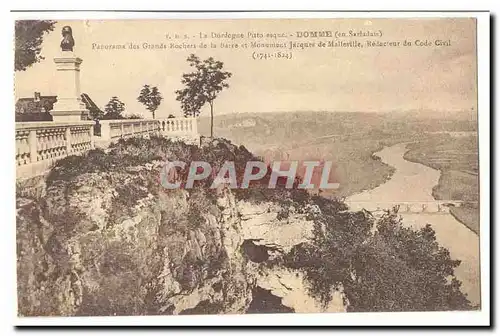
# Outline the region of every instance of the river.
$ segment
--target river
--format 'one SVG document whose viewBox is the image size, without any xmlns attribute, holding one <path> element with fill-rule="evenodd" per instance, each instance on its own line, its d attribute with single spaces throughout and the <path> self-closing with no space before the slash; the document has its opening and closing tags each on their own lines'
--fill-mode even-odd
<svg viewBox="0 0 500 336">
<path fill-rule="evenodd" d="M 462 281 L 462 291 L 467 294 L 469 300 L 474 304 L 480 304 L 480 292 L 479 237 L 464 225 L 456 220 L 451 214 L 420 214 L 403 214 L 403 224 L 418 229 L 429 223 L 435 231 L 438 242 L 450 251 L 451 257 L 462 261 L 455 271 L 457 278 Z M 363 202 L 420 201 L 433 201 L 432 190 L 438 183 L 440 172 L 424 165 L 407 161 L 403 157 L 406 151 L 406 144 L 399 144 L 383 149 L 375 154 L 379 156 L 383 162 L 395 168 L 395 172 L 389 181 L 375 188 L 359 193 L 348 198 L 347 202 Z"/>
</svg>

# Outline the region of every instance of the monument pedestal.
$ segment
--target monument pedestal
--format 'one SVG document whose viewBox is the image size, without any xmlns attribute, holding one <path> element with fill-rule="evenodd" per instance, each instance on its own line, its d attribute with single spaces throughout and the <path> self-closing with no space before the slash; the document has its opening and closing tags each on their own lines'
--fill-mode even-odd
<svg viewBox="0 0 500 336">
<path fill-rule="evenodd" d="M 75 121 L 88 120 L 88 111 L 81 98 L 80 85 L 80 65 L 83 60 L 75 56 L 73 52 L 69 51 L 63 51 L 59 57 L 55 57 L 54 61 L 56 65 L 57 75 L 57 85 L 58 89 L 57 96 L 57 100 L 52 111 L 50 112 L 53 117 L 53 121 L 58 122 L 71 122 Z"/>
</svg>

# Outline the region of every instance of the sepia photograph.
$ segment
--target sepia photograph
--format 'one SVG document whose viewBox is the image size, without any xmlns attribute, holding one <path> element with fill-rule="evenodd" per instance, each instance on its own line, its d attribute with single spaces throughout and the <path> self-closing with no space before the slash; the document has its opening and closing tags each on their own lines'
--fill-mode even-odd
<svg viewBox="0 0 500 336">
<path fill-rule="evenodd" d="M 15 21 L 14 60 L 17 311 L 18 318 L 265 314 L 333 313 L 332 320 L 354 313 L 434 312 L 480 312 L 484 307 L 481 274 L 481 242 L 490 225 L 480 214 L 480 199 L 479 114 L 490 114 L 478 105 L 478 21 L 474 16 L 436 17 L 254 18 L 184 19 L 20 19 Z"/>
</svg>

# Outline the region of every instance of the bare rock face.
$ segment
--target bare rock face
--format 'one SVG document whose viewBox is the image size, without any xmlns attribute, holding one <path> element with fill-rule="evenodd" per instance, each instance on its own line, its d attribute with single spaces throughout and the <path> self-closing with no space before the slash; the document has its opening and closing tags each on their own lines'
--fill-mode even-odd
<svg viewBox="0 0 500 336">
<path fill-rule="evenodd" d="M 284 252 L 288 252 L 298 244 L 306 242 L 313 234 L 313 221 L 307 219 L 307 214 L 295 213 L 292 208 L 287 218 L 281 219 L 279 215 L 283 208 L 271 202 L 258 204 L 246 201 L 239 201 L 238 207 L 242 221 L 242 236 L 244 240 L 242 247 L 248 255 L 254 253 L 254 258 L 250 257 L 251 262 L 247 265 L 247 269 L 254 269 L 252 273 L 256 275 L 256 288 L 265 291 L 274 296 L 281 299 L 281 304 L 298 313 L 337 312 L 345 312 L 346 308 L 344 303 L 342 291 L 332 291 L 332 299 L 327 306 L 322 305 L 318 300 L 311 296 L 307 288 L 305 277 L 303 272 L 299 270 L 291 270 L 277 264 L 271 263 L 268 267 L 264 264 L 255 264 L 276 258 L 274 251 L 278 251 L 277 258 Z M 257 260 L 260 256 L 261 260 Z"/>
<path fill-rule="evenodd" d="M 21 316 L 123 315 L 214 313 L 243 313 L 250 303 L 253 279 L 246 271 L 246 260 L 241 254 L 241 224 L 234 198 L 229 190 L 222 190 L 219 195 L 206 196 L 204 190 L 160 190 L 156 175 L 148 169 L 131 172 L 95 173 L 82 175 L 71 181 L 58 181 L 47 187 L 45 196 L 36 201 L 18 197 L 17 232 L 18 307 Z"/>
</svg>

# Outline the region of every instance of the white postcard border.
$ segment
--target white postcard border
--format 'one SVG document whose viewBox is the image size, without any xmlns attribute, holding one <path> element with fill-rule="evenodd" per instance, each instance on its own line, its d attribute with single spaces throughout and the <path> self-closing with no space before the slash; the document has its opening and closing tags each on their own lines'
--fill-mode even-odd
<svg viewBox="0 0 500 336">
<path fill-rule="evenodd" d="M 482 310 L 477 312 L 362 313 L 334 314 L 286 314 L 232 315 L 166 316 L 94 317 L 26 317 L 20 318 L 16 316 L 16 304 L 11 305 L 12 310 L 7 312 L 13 319 L 15 325 L 83 325 L 87 326 L 122 325 L 190 326 L 201 325 L 226 325 L 230 326 L 245 325 L 282 325 L 286 326 L 301 325 L 450 325 L 484 325 L 489 323 L 490 307 L 490 167 L 490 38 L 490 29 L 489 12 L 477 12 L 297 12 L 197 13 L 127 12 L 48 12 L 28 13 L 11 13 L 10 31 L 13 31 L 13 20 L 34 18 L 41 19 L 155 19 L 246 18 L 404 18 L 457 17 L 477 17 L 478 88 L 480 181 L 480 205 L 481 227 L 480 237 L 481 255 L 481 288 Z M 6 229 L 2 242 L 8 253 L 3 256 L 9 260 L 9 271 L 6 276 L 0 278 L 3 288 L 8 290 L 8 296 L 3 299 L 16 303 L 15 249 L 15 209 L 12 202 L 3 201 L 2 207 Z M 3 188 L 5 195 L 4 200 L 9 200 L 15 193 L 15 187 L 12 182 L 15 172 L 13 164 L 2 165 L 2 175 L 6 182 Z M 9 155 L 14 150 L 12 124 L 1 123 L 4 148 Z M 3 78 L 1 84 L 4 92 L 13 92 L 12 78 Z M 14 105 L 14 97 L 8 100 L 11 105 L 3 113 L 11 111 Z M 13 61 L 13 50 L 10 56 Z"/>
</svg>

